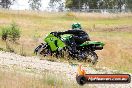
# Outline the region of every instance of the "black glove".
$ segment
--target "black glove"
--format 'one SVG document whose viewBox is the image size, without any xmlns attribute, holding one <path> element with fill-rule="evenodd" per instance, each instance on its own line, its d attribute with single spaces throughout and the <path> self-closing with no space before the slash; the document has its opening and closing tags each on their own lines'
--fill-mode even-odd
<svg viewBox="0 0 132 88">
<path fill-rule="evenodd" d="M 53 36 L 57 36 L 57 32 L 51 32 L 50 34 L 55 35 Z"/>
<path fill-rule="evenodd" d="M 58 37 L 59 36 L 63 34 L 63 32 L 57 32 Z"/>
</svg>

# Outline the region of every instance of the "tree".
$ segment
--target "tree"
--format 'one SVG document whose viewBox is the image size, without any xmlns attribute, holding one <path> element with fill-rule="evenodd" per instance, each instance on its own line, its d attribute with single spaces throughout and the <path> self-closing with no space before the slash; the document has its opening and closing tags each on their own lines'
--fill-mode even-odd
<svg viewBox="0 0 132 88">
<path fill-rule="evenodd" d="M 82 5 L 82 1 L 84 0 L 66 0 L 65 4 L 66 6 L 66 8 L 68 8 L 72 10 L 79 9 L 81 9 Z"/>
<path fill-rule="evenodd" d="M 10 8 L 11 4 L 12 6 L 15 0 L 1 0 L 0 2 L 0 6 L 3 8 Z"/>
<path fill-rule="evenodd" d="M 68 8 L 72 10 L 73 9 L 82 9 L 85 4 L 86 7 L 89 6 L 89 9 L 97 9 L 99 7 L 97 5 L 99 4 L 97 4 L 99 0 L 66 0 L 66 1 L 65 5 L 66 3 L 66 8 Z"/>
<path fill-rule="evenodd" d="M 65 11 L 64 10 L 64 3 L 59 3 L 58 11 L 59 10 L 61 12 Z"/>
<path fill-rule="evenodd" d="M 58 7 L 57 7 L 59 11 L 63 11 L 64 3 L 63 4 L 62 0 L 50 0 L 49 5 L 50 8 L 53 9 L 58 5 Z"/>
<path fill-rule="evenodd" d="M 132 12 L 132 0 L 125 0 L 126 6 L 128 10 L 129 8 Z"/>
<path fill-rule="evenodd" d="M 100 9 L 113 9 L 118 8 L 118 0 L 100 0 L 98 3 L 99 10 Z"/>
<path fill-rule="evenodd" d="M 117 0 L 118 9 L 119 9 L 121 13 L 122 11 L 122 5 L 124 4 L 123 1 L 125 0 Z"/>
<path fill-rule="evenodd" d="M 66 8 L 69 8 L 71 10 L 76 10 L 77 8 L 77 10 L 85 8 L 87 9 L 87 7 L 90 9 L 118 9 L 121 13 L 122 11 L 122 10 L 126 9 L 126 8 L 132 11 L 132 0 L 66 0 L 65 4 Z"/>
<path fill-rule="evenodd" d="M 31 9 L 34 10 L 40 10 L 41 4 L 41 0 L 29 0 L 28 2 L 30 6 Z"/>
<path fill-rule="evenodd" d="M 69 8 L 70 9 L 74 7 L 73 4 L 73 0 L 66 0 L 66 3 L 65 1 L 66 8 Z"/>
<path fill-rule="evenodd" d="M 50 3 L 54 3 L 62 1 L 60 0 L 50 0 L 49 4 Z"/>
<path fill-rule="evenodd" d="M 98 4 L 99 0 L 85 0 L 87 1 L 83 0 L 86 1 L 83 3 L 88 3 L 89 9 L 98 9 Z"/>
<path fill-rule="evenodd" d="M 75 9 L 82 9 L 82 7 L 86 8 L 84 7 L 89 7 L 89 9 L 119 9 L 121 13 L 123 5 L 126 6 L 128 7 L 126 8 L 132 9 L 132 0 L 66 0 L 65 4 L 67 9 L 68 7 L 70 10 Z"/>
</svg>

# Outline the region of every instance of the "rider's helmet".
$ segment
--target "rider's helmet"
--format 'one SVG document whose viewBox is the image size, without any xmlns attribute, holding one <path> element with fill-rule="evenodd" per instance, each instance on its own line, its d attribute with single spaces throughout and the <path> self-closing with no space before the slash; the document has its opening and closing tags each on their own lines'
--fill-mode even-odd
<svg viewBox="0 0 132 88">
<path fill-rule="evenodd" d="M 81 24 L 79 23 L 76 23 L 72 24 L 72 29 L 82 29 Z"/>
</svg>

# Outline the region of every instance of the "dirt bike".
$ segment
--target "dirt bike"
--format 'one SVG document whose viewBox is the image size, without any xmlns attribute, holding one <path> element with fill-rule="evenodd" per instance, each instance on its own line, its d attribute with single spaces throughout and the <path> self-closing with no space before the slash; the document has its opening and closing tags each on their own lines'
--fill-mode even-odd
<svg viewBox="0 0 132 88">
<path fill-rule="evenodd" d="M 65 42 L 67 41 L 71 41 L 70 40 L 73 35 L 71 34 L 66 34 L 58 36 L 57 37 L 56 32 L 52 33 L 54 32 L 51 33 L 47 35 L 49 36 L 46 36 L 45 40 L 44 38 L 45 43 L 41 43 L 34 51 L 34 53 L 43 55 L 44 56 L 48 56 L 48 55 L 52 56 L 55 55 L 57 57 L 64 57 L 66 52 L 67 53 L 68 53 L 67 59 L 68 58 L 70 58 L 75 59 L 80 61 L 91 62 L 93 65 L 97 63 L 98 57 L 96 53 L 95 54 L 95 50 L 102 50 L 104 45 L 104 43 L 96 41 L 86 41 L 83 43 L 77 46 L 77 48 L 78 54 L 76 55 L 71 52 L 70 51 L 69 49 L 73 47 L 69 47 Z"/>
</svg>

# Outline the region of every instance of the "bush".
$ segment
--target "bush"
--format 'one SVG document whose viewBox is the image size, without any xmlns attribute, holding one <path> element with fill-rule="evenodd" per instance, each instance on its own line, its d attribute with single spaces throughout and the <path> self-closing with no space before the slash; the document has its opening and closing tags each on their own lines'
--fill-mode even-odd
<svg viewBox="0 0 132 88">
<path fill-rule="evenodd" d="M 67 18 L 68 17 L 71 17 L 76 18 L 76 16 L 73 12 L 70 12 L 66 13 Z"/>
<path fill-rule="evenodd" d="M 8 39 L 13 41 L 14 42 L 18 39 L 20 38 L 20 28 L 14 23 L 13 23 L 9 26 L 7 26 L 3 28 L 2 29 L 1 36 L 2 34 L 2 40 L 6 40 L 5 41 Z"/>
<path fill-rule="evenodd" d="M 14 42 L 18 39 L 20 38 L 20 28 L 14 23 L 13 22 L 10 26 L 8 32 L 9 30 L 8 34 L 9 32 L 8 36 L 10 39 L 11 40 Z"/>
<path fill-rule="evenodd" d="M 2 40 L 5 40 L 6 41 L 8 37 L 8 32 L 9 32 L 7 27 L 3 27 L 5 28 L 2 28 Z"/>
</svg>

